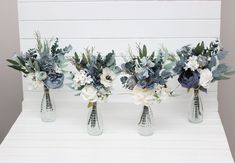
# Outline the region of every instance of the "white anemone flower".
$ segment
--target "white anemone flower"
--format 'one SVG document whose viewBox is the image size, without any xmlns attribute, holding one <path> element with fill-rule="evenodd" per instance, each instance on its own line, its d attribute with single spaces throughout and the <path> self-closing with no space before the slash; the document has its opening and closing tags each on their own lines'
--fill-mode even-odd
<svg viewBox="0 0 235 163">
<path fill-rule="evenodd" d="M 106 87 L 112 87 L 113 81 L 115 80 L 116 76 L 116 74 L 109 68 L 104 68 L 100 77 L 101 81 L 100 80 L 101 84 L 102 84 Z"/>
</svg>

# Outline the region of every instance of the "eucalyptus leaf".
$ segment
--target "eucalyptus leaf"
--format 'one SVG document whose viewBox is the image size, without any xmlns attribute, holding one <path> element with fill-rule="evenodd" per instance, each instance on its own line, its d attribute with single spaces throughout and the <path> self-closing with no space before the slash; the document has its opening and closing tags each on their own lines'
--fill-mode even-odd
<svg viewBox="0 0 235 163">
<path fill-rule="evenodd" d="M 227 80 L 231 78 L 224 76 L 218 76 L 220 77 L 216 77 L 215 80 Z"/>
<path fill-rule="evenodd" d="M 216 67 L 217 61 L 215 56 L 212 56 L 210 61 L 208 65 L 208 68 L 211 70 L 215 65 Z"/>
<path fill-rule="evenodd" d="M 228 54 L 228 51 L 224 50 L 222 50 L 218 52 L 217 57 L 219 60 L 223 60 Z"/>
<path fill-rule="evenodd" d="M 174 62 L 170 62 L 172 63 L 169 63 L 163 66 L 164 69 L 166 70 L 170 70 L 177 64 Z"/>
<path fill-rule="evenodd" d="M 112 51 L 112 52 L 107 54 L 105 58 L 105 63 L 107 67 L 110 67 L 116 64 L 116 61 L 114 51 Z"/>
<path fill-rule="evenodd" d="M 171 72 L 164 70 L 161 72 L 161 77 L 165 79 L 169 79 L 167 78 L 171 77 Z"/>
<path fill-rule="evenodd" d="M 229 72 L 225 72 L 224 74 L 230 76 L 230 75 L 234 75 L 235 73 L 235 71 L 227 71 Z"/>
</svg>

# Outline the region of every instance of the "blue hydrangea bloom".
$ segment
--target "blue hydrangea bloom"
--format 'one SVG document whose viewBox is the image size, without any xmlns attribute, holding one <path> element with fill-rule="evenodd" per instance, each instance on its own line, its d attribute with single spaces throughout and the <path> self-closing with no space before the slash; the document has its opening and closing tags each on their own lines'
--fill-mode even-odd
<svg viewBox="0 0 235 163">
<path fill-rule="evenodd" d="M 44 80 L 44 83 L 46 87 L 51 89 L 55 89 L 59 88 L 63 86 L 64 78 L 64 74 L 58 73 L 51 73 L 53 74 L 48 74 L 48 76 L 46 80 Z"/>
</svg>

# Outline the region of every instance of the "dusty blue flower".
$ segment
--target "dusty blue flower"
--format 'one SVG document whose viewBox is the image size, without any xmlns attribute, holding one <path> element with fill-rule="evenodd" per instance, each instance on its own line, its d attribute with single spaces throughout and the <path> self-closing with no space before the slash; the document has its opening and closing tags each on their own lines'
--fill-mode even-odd
<svg viewBox="0 0 235 163">
<path fill-rule="evenodd" d="M 51 89 L 55 89 L 59 88 L 63 86 L 64 76 L 63 74 L 59 73 L 55 73 L 51 74 L 48 74 L 48 76 L 46 80 L 44 80 L 44 82 L 45 86 Z"/>
<path fill-rule="evenodd" d="M 138 84 L 141 88 L 146 88 L 148 86 L 148 82 L 147 81 L 143 79 L 144 80 L 140 80 L 139 79 Z"/>
<path fill-rule="evenodd" d="M 198 85 L 199 80 L 200 76 L 199 72 L 197 71 L 191 71 L 189 68 L 188 70 L 183 72 L 184 73 L 181 73 L 178 79 L 179 83 L 184 87 L 188 88 L 192 88 Z"/>
<path fill-rule="evenodd" d="M 45 71 L 48 72 L 53 69 L 54 69 L 54 65 L 55 65 L 53 58 L 48 54 L 48 55 L 45 55 L 41 56 L 40 60 L 39 61 L 41 71 Z"/>
<path fill-rule="evenodd" d="M 130 88 L 131 90 L 135 87 L 137 83 L 136 84 L 136 79 L 133 77 L 131 77 L 127 79 L 126 84 L 129 90 Z"/>
</svg>

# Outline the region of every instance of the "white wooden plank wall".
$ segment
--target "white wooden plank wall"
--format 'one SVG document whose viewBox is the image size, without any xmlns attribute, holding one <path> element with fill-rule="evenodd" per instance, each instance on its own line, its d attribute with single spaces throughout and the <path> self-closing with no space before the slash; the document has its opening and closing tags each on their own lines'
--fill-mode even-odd
<svg viewBox="0 0 235 163">
<path fill-rule="evenodd" d="M 85 47 L 94 46 L 98 52 L 107 52 L 113 49 L 117 54 L 119 62 L 122 60 L 121 55 L 127 55 L 128 46 L 135 48 L 136 43 L 146 44 L 150 50 L 156 50 L 162 45 L 166 46 L 172 52 L 184 45 L 196 43 L 203 40 L 207 42 L 211 41 L 219 37 L 220 33 L 220 9 L 221 5 L 219 1 L 212 0 L 206 1 L 201 0 L 197 1 L 125 1 L 116 1 L 100 0 L 96 1 L 74 0 L 18 0 L 19 18 L 20 32 L 21 50 L 24 51 L 31 47 L 35 46 L 33 33 L 38 29 L 45 38 L 49 38 L 53 36 L 60 38 L 61 46 L 69 44 L 73 44 L 74 50 L 81 52 Z M 215 84 L 209 91 L 209 95 L 202 97 L 206 100 L 216 101 L 217 85 Z M 39 92 L 27 90 L 27 82 L 24 82 L 24 86 L 25 100 L 35 98 Z M 66 94 L 73 94 L 73 91 L 65 87 L 57 91 L 58 98 L 62 98 Z M 126 92 L 121 87 L 120 82 L 117 80 L 117 85 L 116 92 Z M 116 95 L 115 101 L 122 101 L 125 97 Z M 176 82 L 172 80 L 171 84 L 173 89 L 176 85 Z M 75 98 L 71 96 L 67 98 Z M 181 87 L 179 91 L 183 90 Z"/>
</svg>

